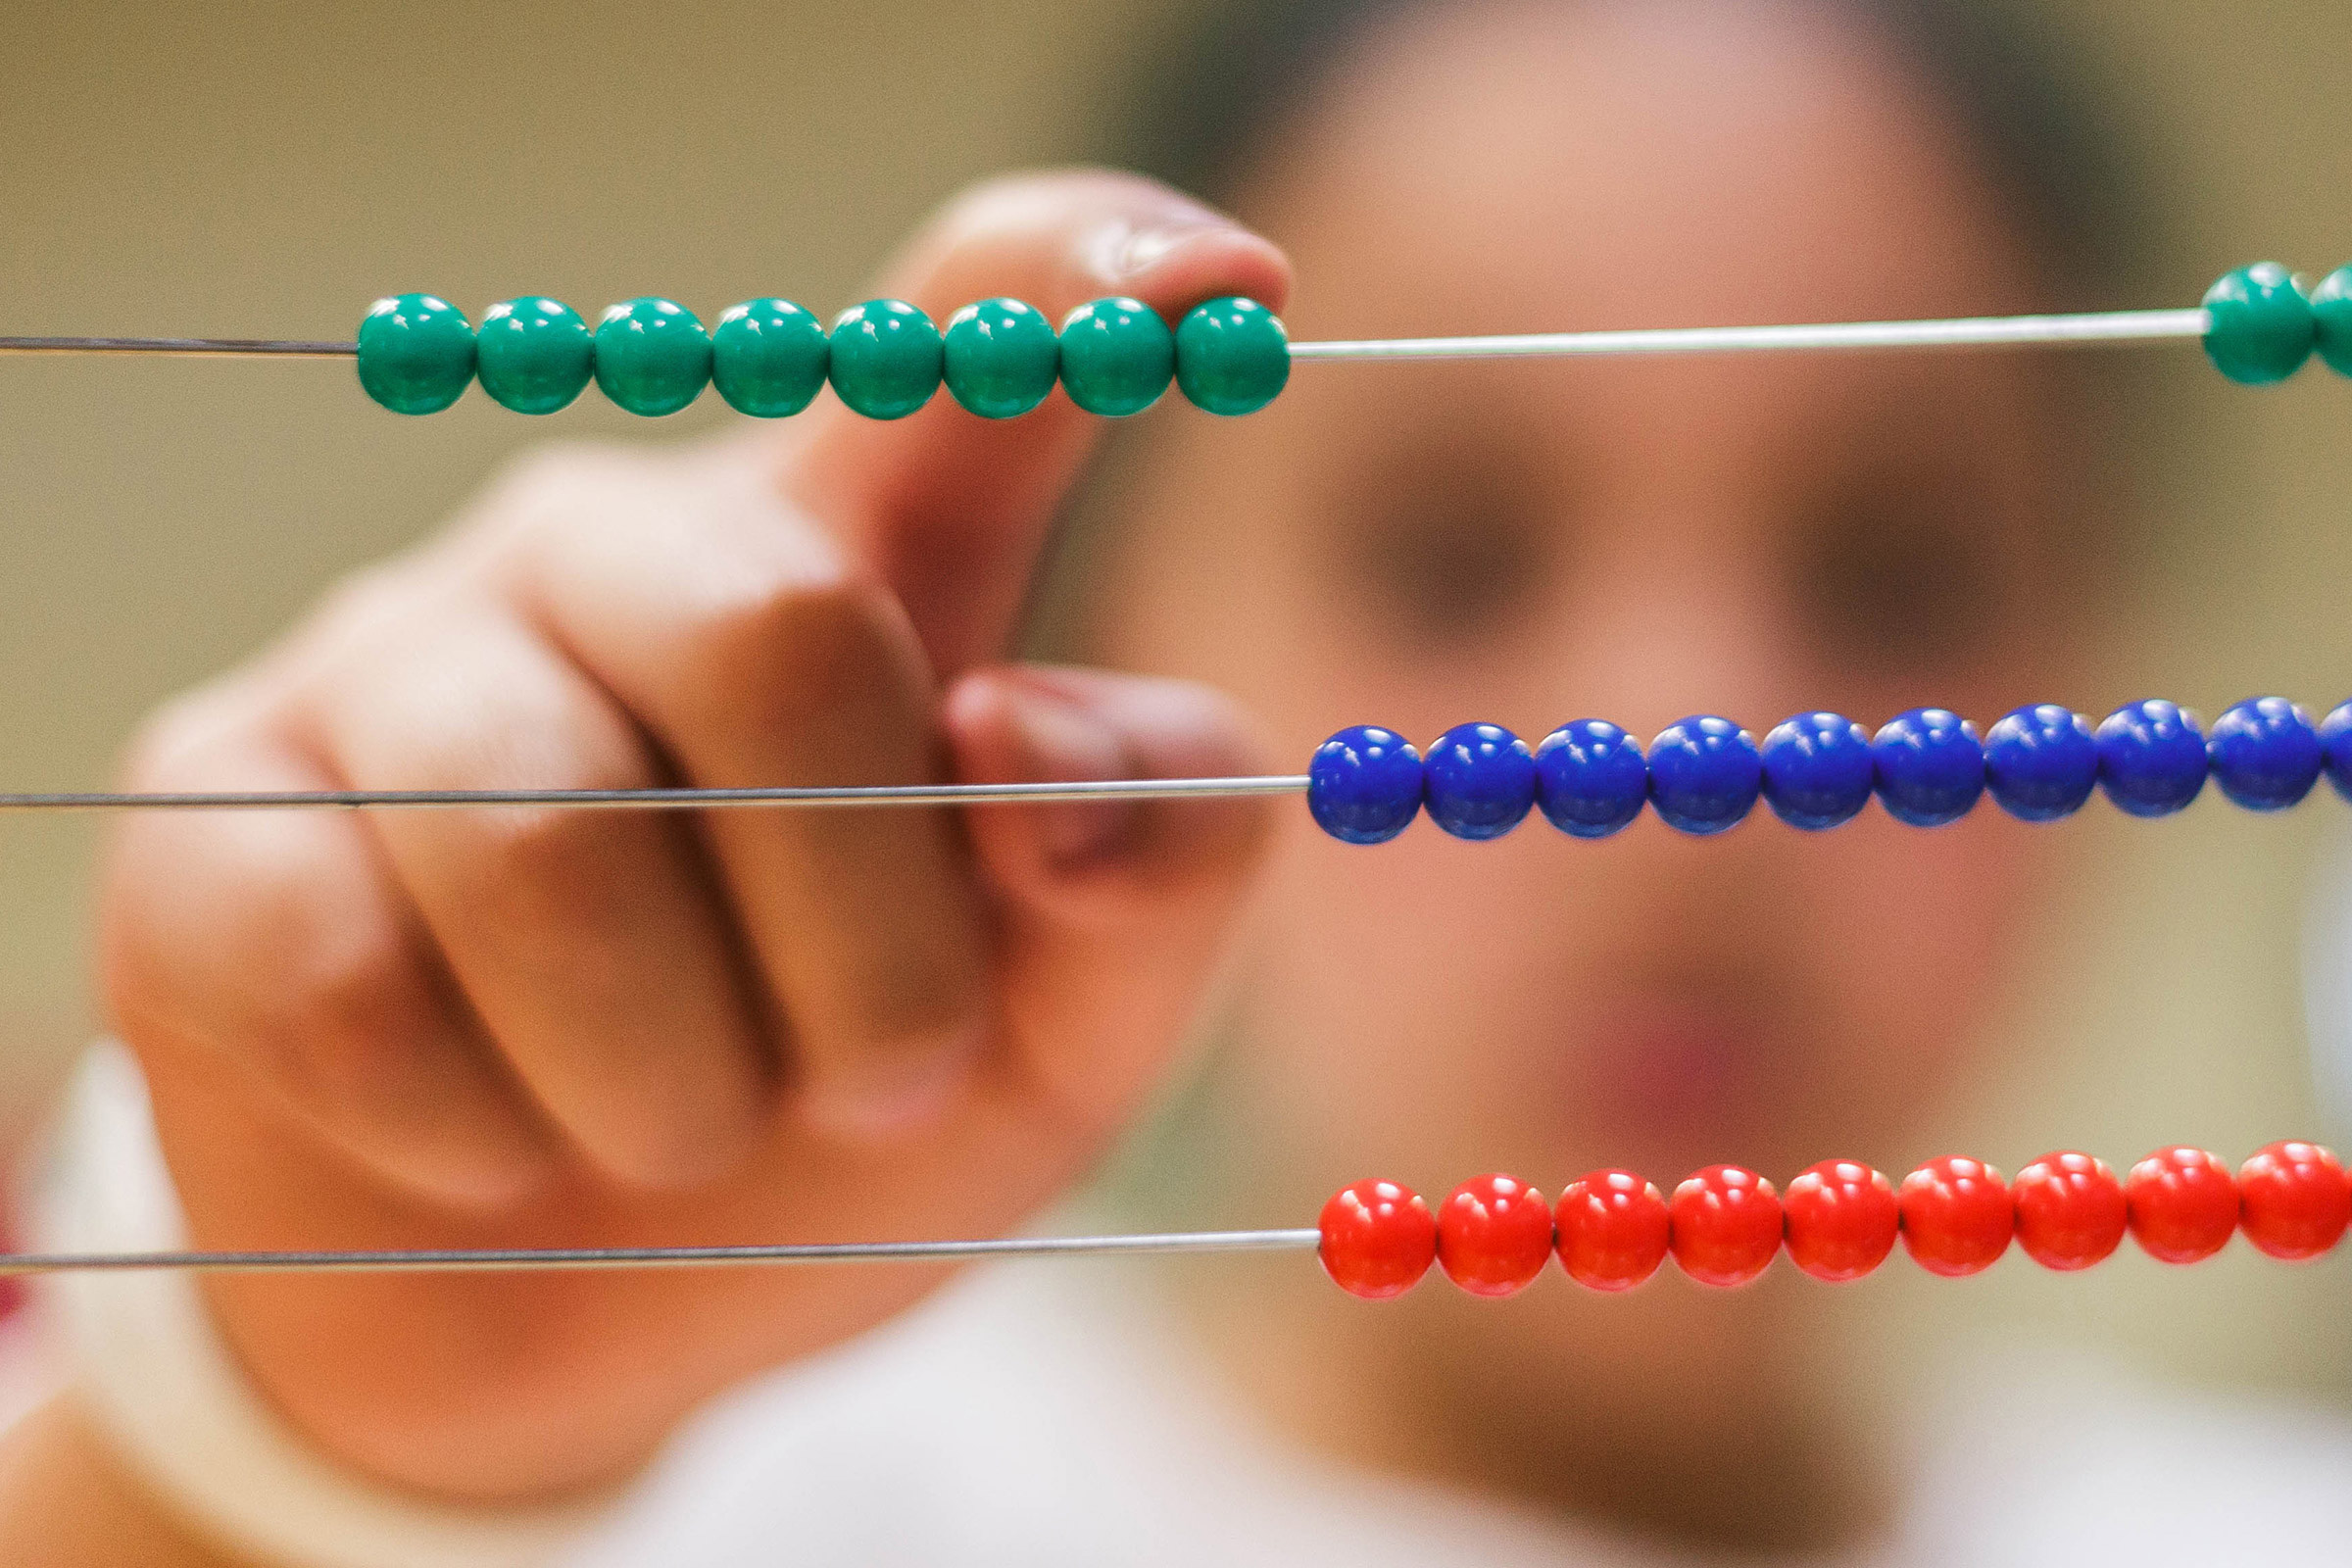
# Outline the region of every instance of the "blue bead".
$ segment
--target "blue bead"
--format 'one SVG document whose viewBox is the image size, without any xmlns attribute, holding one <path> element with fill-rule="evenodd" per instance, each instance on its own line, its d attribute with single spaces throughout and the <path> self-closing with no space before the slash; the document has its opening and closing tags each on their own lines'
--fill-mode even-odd
<svg viewBox="0 0 2352 1568">
<path fill-rule="evenodd" d="M 1336 733 L 1314 752 L 1308 770 L 1308 808 L 1316 822 L 1330 835 L 1351 844 L 1376 844 L 1393 838 L 1409 826 L 1420 808 L 1424 792 L 1424 768 L 1418 752 L 1398 734 L 1376 726 L 1352 726 Z"/>
<path fill-rule="evenodd" d="M 1530 748 L 1512 732 L 1493 724 L 1469 723 L 1451 728 L 1433 743 L 1424 760 L 1425 804 L 1431 819 L 1451 836 L 1470 841 L 1492 840 L 1507 833 L 1523 819 L 1534 804 L 1538 776 Z"/>
<path fill-rule="evenodd" d="M 1816 711 L 1792 716 L 1769 732 L 1761 748 L 1762 795 L 1782 821 L 1804 830 L 1822 830 L 1844 823 L 1862 810 L 1872 796 L 1875 775 L 1868 733 L 1856 722 L 1832 712 Z"/>
<path fill-rule="evenodd" d="M 2135 816 L 2150 817 L 2176 812 L 2190 804 L 2203 789 L 2209 767 L 2204 739 L 2193 715 L 2169 701 L 2155 699 L 2130 704 L 2110 714 L 2096 729 L 2100 785 L 2116 808 Z"/>
<path fill-rule="evenodd" d="M 1921 827 L 1940 826 L 1959 819 L 1973 808 L 1984 790 L 1985 768 L 1984 750 L 1974 726 L 1948 710 L 1922 707 L 1899 715 L 1881 728 L 1871 747 L 1879 796 L 1890 814 L 1906 824 Z"/>
<path fill-rule="evenodd" d="M 2319 734 L 2323 749 L 2323 763 L 2330 783 L 2342 798 L 2352 802 L 2352 700 L 2334 709 L 2320 725 Z"/>
<path fill-rule="evenodd" d="M 1620 727 L 1598 719 L 1581 719 L 1555 729 L 1536 748 L 1537 802 L 1546 818 L 1559 829 L 1580 838 L 1605 838 L 1627 825 L 1639 814 L 1649 789 L 1647 765 L 1640 743 Z"/>
<path fill-rule="evenodd" d="M 1650 798 L 1660 817 L 1676 829 L 1698 836 L 1724 832 L 1743 820 L 1757 800 L 1761 785 L 1761 756 L 1752 735 L 1724 718 L 1703 715 L 1686 718 L 1661 732 L 1649 748 Z"/>
<path fill-rule="evenodd" d="M 2099 777 L 2099 748 L 2085 719 L 2061 706 L 2043 704 L 2018 708 L 1996 722 L 1986 734 L 1984 746 L 1986 784 L 1996 803 L 2014 817 L 2029 822 L 2045 822 L 2073 814 L 2087 799 Z"/>
<path fill-rule="evenodd" d="M 2308 714 L 2286 699 L 2271 697 L 2246 700 L 2229 709 L 2217 719 L 2206 748 L 2213 778 L 2228 798 L 2244 808 L 2274 811 L 2299 803 L 2315 784 L 2323 763 L 2322 741 Z"/>
</svg>

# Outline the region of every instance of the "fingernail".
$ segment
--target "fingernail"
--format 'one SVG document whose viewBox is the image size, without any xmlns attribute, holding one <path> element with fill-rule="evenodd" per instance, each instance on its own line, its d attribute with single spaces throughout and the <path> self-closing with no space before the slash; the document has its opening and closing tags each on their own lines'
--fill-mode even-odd
<svg viewBox="0 0 2352 1568">
<path fill-rule="evenodd" d="M 856 1080 L 812 1089 L 803 1099 L 804 1115 L 818 1127 L 860 1140 L 897 1136 L 930 1125 L 950 1106 L 971 1075 L 990 1034 L 986 1025 L 976 1025 L 940 1042 L 909 1042 L 901 1053 L 870 1062 Z"/>
<path fill-rule="evenodd" d="M 1155 267 L 1177 250 L 1200 236 L 1223 226 L 1211 223 L 1190 223 L 1174 226 L 1154 227 L 1128 231 L 1110 248 L 1104 271 L 1115 281 L 1127 281 Z"/>
<path fill-rule="evenodd" d="M 1029 684 L 1011 689 L 1010 713 L 1024 749 L 1030 754 L 1030 776 L 1045 780 L 1096 780 L 1127 776 L 1125 747 L 1116 731 L 1082 704 L 1048 689 Z M 1045 804 L 1032 809 L 1032 827 L 1044 856 L 1055 869 L 1075 869 L 1114 852 L 1131 836 L 1138 815 L 1135 803 L 1116 800 Z"/>
</svg>

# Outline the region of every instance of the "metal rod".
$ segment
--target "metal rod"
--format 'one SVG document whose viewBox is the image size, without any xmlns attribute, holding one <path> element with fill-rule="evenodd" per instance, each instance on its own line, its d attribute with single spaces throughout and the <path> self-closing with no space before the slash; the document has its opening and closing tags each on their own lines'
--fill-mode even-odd
<svg viewBox="0 0 2352 1568">
<path fill-rule="evenodd" d="M 349 358 L 357 355 L 357 342 L 181 338 L 126 337 L 0 337 L 0 355 L 125 355 L 148 354 L 218 358 Z"/>
<path fill-rule="evenodd" d="M 1301 342 L 1291 345 L 1291 357 L 1298 362 L 1515 357 L 1596 356 L 2084 344 L 2127 344 L 2202 338 L 2211 327 L 2207 310 L 2191 309 L 1921 320 L 1588 331 L 1562 333 Z M 224 358 L 349 358 L 358 352 L 354 342 L 140 337 L 0 337 L 0 354 L 152 354 Z"/>
<path fill-rule="evenodd" d="M 435 1272 L 915 1262 L 976 1258 L 1225 1252 L 1312 1249 L 1320 1245 L 1318 1229 L 1297 1229 L 868 1243 L 571 1249 L 215 1251 L 154 1251 L 108 1253 L 0 1253 L 0 1275 L 80 1272 Z"/>
<path fill-rule="evenodd" d="M 1293 361 L 1376 360 L 1685 354 L 1739 352 L 2139 343 L 2200 338 L 2211 328 L 2208 312 L 2199 309 L 1876 322 L 1590 331 L 1548 334 L 1307 342 L 1292 345 Z"/>
<path fill-rule="evenodd" d="M 1248 797 L 1303 792 L 1308 785 L 1307 775 L 960 784 L 817 787 L 333 791 L 0 793 L 0 811 L 47 810 L 542 808 L 831 808 L 951 806 L 1020 802 Z"/>
</svg>

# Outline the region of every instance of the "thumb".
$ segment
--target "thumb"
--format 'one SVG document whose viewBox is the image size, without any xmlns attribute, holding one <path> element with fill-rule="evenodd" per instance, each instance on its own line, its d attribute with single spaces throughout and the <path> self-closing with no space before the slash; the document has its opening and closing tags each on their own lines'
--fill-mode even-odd
<svg viewBox="0 0 2352 1568">
<path fill-rule="evenodd" d="M 963 813 L 978 864 L 1002 906 L 1004 1016 L 1037 1089 L 1091 1125 L 1108 1130 L 1132 1108 L 1195 1015 L 1223 950 L 1233 915 L 1273 827 L 1273 803 L 1263 798 L 977 805 Z M 945 721 L 961 780 L 969 782 L 1230 776 L 1265 772 L 1263 746 L 1237 704 L 1209 688 L 1187 682 L 1061 667 L 995 666 L 966 675 L 948 695 Z"/>
</svg>

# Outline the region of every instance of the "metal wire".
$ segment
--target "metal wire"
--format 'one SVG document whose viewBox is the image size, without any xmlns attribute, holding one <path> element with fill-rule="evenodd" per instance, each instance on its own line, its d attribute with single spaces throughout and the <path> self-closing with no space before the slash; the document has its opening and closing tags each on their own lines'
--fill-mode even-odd
<svg viewBox="0 0 2352 1568">
<path fill-rule="evenodd" d="M 357 355 L 357 342 L 133 337 L 0 337 L 0 355 L 125 355 L 148 354 L 218 358 L 349 358 Z"/>
<path fill-rule="evenodd" d="M 1319 1246 L 1318 1229 L 1297 1229 L 868 1243 L 575 1249 L 213 1251 L 151 1251 L 109 1253 L 0 1253 L 0 1275 L 86 1272 L 454 1272 L 921 1262 L 999 1257 L 1025 1258 L 1305 1250 Z"/>
<path fill-rule="evenodd" d="M 0 811 L 154 809 L 441 808 L 520 808 L 677 809 L 722 808 L 825 808 L 956 806 L 994 803 L 1246 797 L 1303 792 L 1309 783 L 1306 775 L 1254 776 L 1051 782 L 815 787 L 230 792 L 108 792 L 0 793 Z"/>
<path fill-rule="evenodd" d="M 2200 309 L 1876 322 L 1593 331 L 1529 335 L 1310 342 L 1292 345 L 1293 361 L 1445 359 L 1511 357 L 1600 356 L 2088 344 L 2125 344 L 2201 338 L 2210 328 L 2209 312 Z"/>
<path fill-rule="evenodd" d="M 1297 362 L 1683 354 L 2087 344 L 2126 344 L 2202 338 L 2211 327 L 2209 312 L 2193 309 L 1898 321 L 1586 331 L 1564 333 L 1302 342 L 1291 345 L 1291 358 Z M 0 354 L 172 355 L 221 358 L 350 358 L 358 353 L 355 342 L 139 337 L 0 337 Z"/>
</svg>

